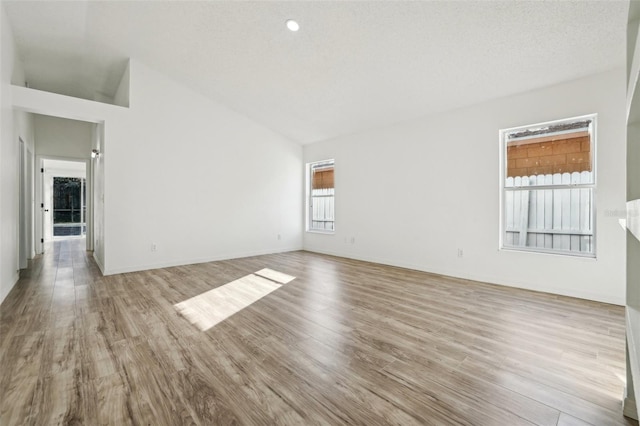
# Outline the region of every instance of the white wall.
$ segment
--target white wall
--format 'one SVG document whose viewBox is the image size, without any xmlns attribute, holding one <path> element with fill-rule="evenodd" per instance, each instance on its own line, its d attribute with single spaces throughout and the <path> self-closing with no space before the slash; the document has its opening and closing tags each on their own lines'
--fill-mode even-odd
<svg viewBox="0 0 640 426">
<path fill-rule="evenodd" d="M 0 146 L 0 304 L 17 281 L 19 264 L 19 163 L 20 159 L 19 146 L 19 138 L 22 138 L 26 146 L 33 152 L 33 127 L 31 114 L 13 111 L 12 106 L 11 84 L 24 85 L 24 79 L 21 64 L 17 56 L 12 31 L 4 7 L 0 7 Z"/>
<path fill-rule="evenodd" d="M 304 233 L 304 249 L 512 286 L 620 304 L 625 301 L 625 234 L 617 219 L 623 216 L 625 203 L 625 70 L 621 69 L 560 85 L 367 132 L 304 146 L 305 163 L 334 157 L 336 164 L 336 235 Z M 564 256 L 498 250 L 499 224 L 499 129 L 588 114 L 598 113 L 597 144 L 597 260 Z M 457 258 L 457 248 L 463 248 L 464 258 Z"/>
<path fill-rule="evenodd" d="M 13 139 L 13 118 L 9 88 L 14 60 L 14 47 L 12 33 L 4 9 L 0 7 L 1 29 L 0 39 L 1 47 L 0 96 L 1 100 L 0 109 L 0 256 L 0 301 L 4 299 L 18 278 L 17 271 L 18 254 L 15 248 L 15 240 L 17 236 L 16 206 L 17 171 L 16 166 L 17 144 L 14 148 Z"/>
<path fill-rule="evenodd" d="M 114 96 L 113 103 L 117 105 L 125 107 L 129 107 L 130 83 L 130 68 L 128 62 L 127 65 L 120 80 L 118 87 Z"/>
<path fill-rule="evenodd" d="M 302 246 L 302 226 L 300 212 L 302 208 L 302 148 L 243 116 L 183 86 L 138 62 L 130 63 L 130 111 L 116 129 L 107 121 L 105 140 L 105 227 L 106 241 L 105 266 L 108 273 L 298 249 Z M 153 243 L 158 251 L 150 251 Z"/>
<path fill-rule="evenodd" d="M 92 146 L 92 134 L 95 124 L 87 122 L 36 114 L 34 119 L 35 137 L 36 155 L 71 158 L 85 160 L 90 158 Z"/>
<path fill-rule="evenodd" d="M 99 156 L 90 162 L 91 168 L 91 174 L 93 178 L 93 194 L 91 198 L 91 209 L 93 212 L 93 228 L 91 236 L 93 243 L 94 257 L 102 272 L 104 269 L 104 195 L 104 156 Z M 92 136 L 92 147 L 102 152 L 104 147 L 103 141 L 104 135 L 104 123 L 100 123 L 93 127 Z"/>
<path fill-rule="evenodd" d="M 297 249 L 302 248 L 302 147 L 241 115 L 195 92 L 132 59 L 130 63 L 130 108 L 93 102 L 20 87 L 11 88 L 14 107 L 37 113 L 104 123 L 101 157 L 94 167 L 104 172 L 102 184 L 104 193 L 103 214 L 103 261 L 96 255 L 106 274 Z M 153 243 L 157 251 L 150 251 Z"/>
</svg>

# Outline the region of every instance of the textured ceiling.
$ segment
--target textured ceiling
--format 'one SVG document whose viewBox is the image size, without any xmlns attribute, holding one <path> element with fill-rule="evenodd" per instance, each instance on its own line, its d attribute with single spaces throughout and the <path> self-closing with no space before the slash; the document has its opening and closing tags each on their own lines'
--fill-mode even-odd
<svg viewBox="0 0 640 426">
<path fill-rule="evenodd" d="M 308 143 L 550 85 L 624 65 L 627 1 L 508 1 L 348 2 L 140 1 L 4 2 L 30 87 L 92 99 L 99 93 L 112 96 L 128 57 L 135 58 L 300 143 Z M 296 33 L 289 32 L 283 23 L 290 18 L 298 20 L 302 28 Z"/>
</svg>

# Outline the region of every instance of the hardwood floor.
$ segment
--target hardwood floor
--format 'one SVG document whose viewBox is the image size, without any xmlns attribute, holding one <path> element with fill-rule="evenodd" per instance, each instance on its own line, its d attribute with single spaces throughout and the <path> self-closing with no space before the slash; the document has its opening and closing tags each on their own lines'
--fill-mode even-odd
<svg viewBox="0 0 640 426">
<path fill-rule="evenodd" d="M 56 241 L 42 258 L 35 259 L 0 308 L 0 424 L 165 425 L 386 424 L 409 425 L 638 425 L 621 414 L 624 371 L 624 313 L 621 307 L 546 294 L 531 292 L 304 252 L 280 254 L 102 277 L 80 240 Z M 203 332 L 179 314 L 175 305 L 264 268 L 297 277 Z"/>
</svg>

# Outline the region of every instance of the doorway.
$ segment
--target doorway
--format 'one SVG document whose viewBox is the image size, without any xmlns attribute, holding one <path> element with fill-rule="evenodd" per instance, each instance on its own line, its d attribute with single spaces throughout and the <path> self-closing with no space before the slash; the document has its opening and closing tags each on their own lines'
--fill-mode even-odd
<svg viewBox="0 0 640 426">
<path fill-rule="evenodd" d="M 35 256 L 35 252 L 33 230 L 34 213 L 33 209 L 34 197 L 33 172 L 34 164 L 34 156 L 31 149 L 24 142 L 22 138 L 19 138 L 19 220 L 19 237 L 18 241 L 19 247 L 19 269 L 25 269 L 27 266 L 27 261 Z"/>
<path fill-rule="evenodd" d="M 52 204 L 53 210 L 53 235 L 54 239 L 59 239 L 67 237 L 86 237 L 86 189 L 86 178 L 53 176 L 53 200 Z"/>
<path fill-rule="evenodd" d="M 41 158 L 41 180 L 40 184 L 41 190 L 41 226 L 40 253 L 44 252 L 45 244 L 55 240 L 71 238 L 86 238 L 87 232 L 91 225 L 91 207 L 89 190 L 90 186 L 87 182 L 87 161 L 82 160 Z"/>
</svg>

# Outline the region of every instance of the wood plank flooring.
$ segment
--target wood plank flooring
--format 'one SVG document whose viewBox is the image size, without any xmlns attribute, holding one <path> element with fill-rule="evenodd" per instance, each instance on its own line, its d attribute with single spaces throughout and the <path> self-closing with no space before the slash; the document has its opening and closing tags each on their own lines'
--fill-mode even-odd
<svg viewBox="0 0 640 426">
<path fill-rule="evenodd" d="M 372 425 L 638 425 L 620 414 L 625 373 L 623 307 L 514 289 L 304 252 L 288 253 L 102 277 L 79 239 L 52 243 L 45 255 L 34 260 L 0 308 L 0 425 L 228 425 L 336 425 L 347 424 Z M 174 305 L 267 267 L 296 278 L 204 332 L 180 315 Z"/>
</svg>

